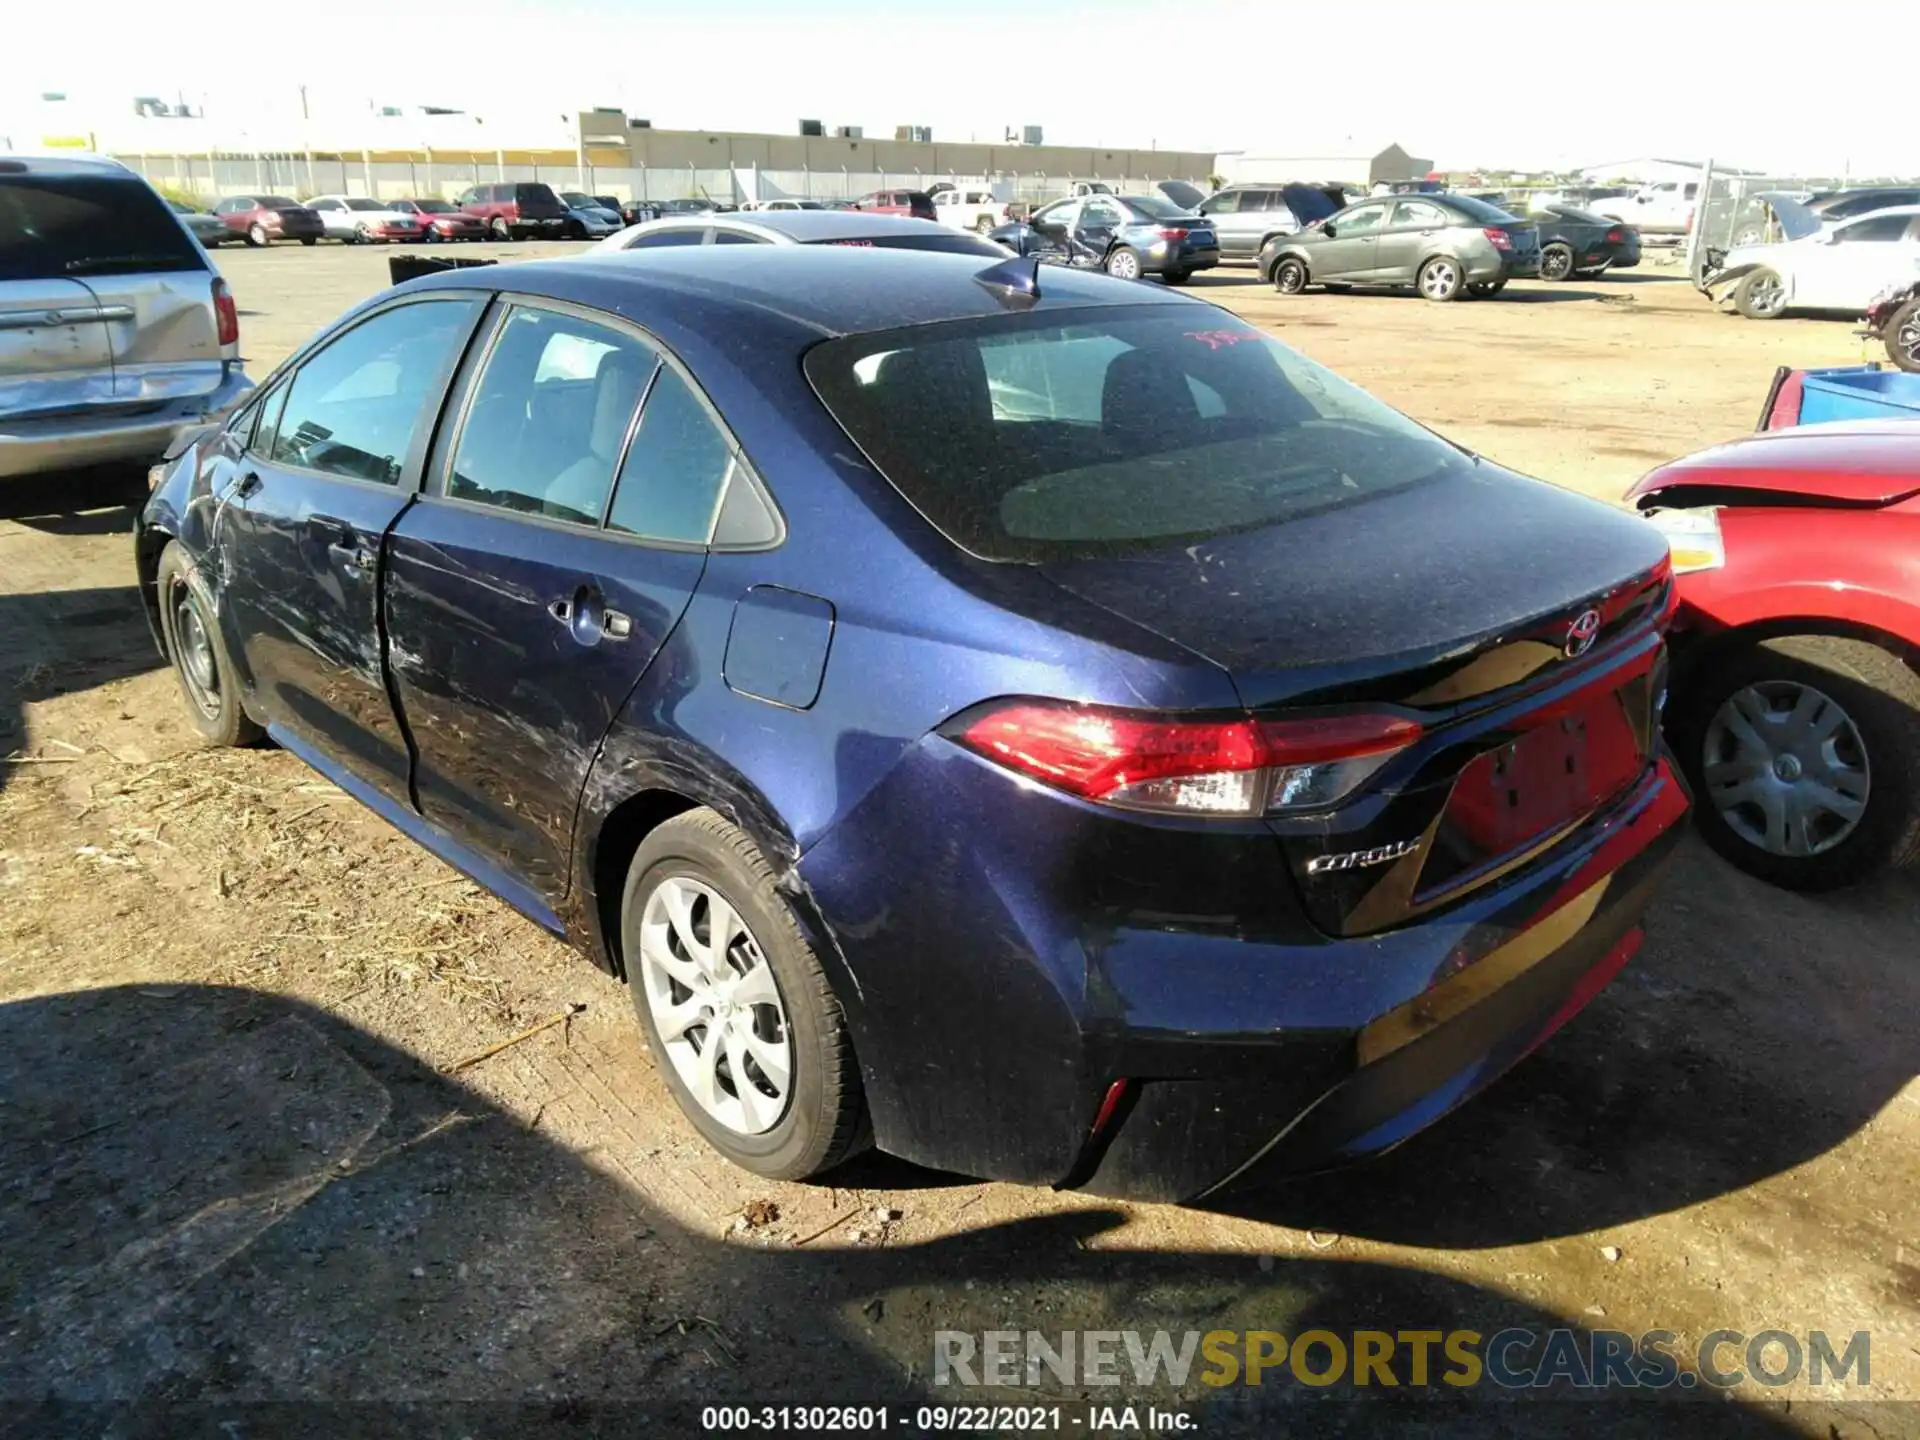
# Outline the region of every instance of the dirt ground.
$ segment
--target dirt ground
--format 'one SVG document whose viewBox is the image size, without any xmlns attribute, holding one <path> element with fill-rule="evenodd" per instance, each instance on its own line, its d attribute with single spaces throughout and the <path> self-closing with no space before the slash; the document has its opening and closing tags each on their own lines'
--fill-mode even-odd
<svg viewBox="0 0 1920 1440">
<path fill-rule="evenodd" d="M 1911 876 L 1820 899 L 1769 891 L 1688 844 L 1632 967 L 1575 1022 L 1477 1103 L 1370 1167 L 1209 1208 L 1137 1206 L 967 1180 L 869 1156 L 818 1186 L 770 1185 L 718 1161 L 672 1108 L 618 986 L 281 752 L 200 750 L 138 614 L 127 531 L 143 477 L 109 472 L 0 486 L 0 968 L 0 1398 L 0 1434 L 698 1434 L 700 1405 L 840 1401 L 907 1406 L 983 1399 L 930 1384 L 933 1330 L 1437 1329 L 1673 1330 L 1683 1355 L 1711 1330 L 1872 1333 L 1870 1384 L 1838 1390 L 1689 1387 L 1690 1407 L 1430 1387 L 1392 1400 L 1350 1387 L 996 1392 L 1000 1401 L 1159 1402 L 1211 1435 L 1398 1430 L 1424 1434 L 1723 1433 L 1854 1437 L 1920 1433 L 1920 963 L 1920 887 Z M 1512 466 L 1610 499 L 1655 462 L 1751 428 L 1774 365 L 1857 361 L 1860 343 L 1832 319 L 1751 323 L 1715 314 L 1668 265 L 1446 307 L 1398 297 L 1279 297 L 1230 268 L 1193 285 L 1440 430 Z M 222 253 L 257 377 L 343 307 L 384 284 L 384 253 L 329 248 Z M 459 1063 L 558 1015 L 568 1017 L 474 1064 Z M 1078 1408 L 1065 1429 L 1109 1433 Z"/>
</svg>

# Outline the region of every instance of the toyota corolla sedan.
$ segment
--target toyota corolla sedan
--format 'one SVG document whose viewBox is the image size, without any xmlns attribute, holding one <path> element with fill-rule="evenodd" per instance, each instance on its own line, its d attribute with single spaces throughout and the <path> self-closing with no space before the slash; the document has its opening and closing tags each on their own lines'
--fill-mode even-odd
<svg viewBox="0 0 1920 1440">
<path fill-rule="evenodd" d="M 764 1176 L 810 1177 L 870 1143 L 928 1166 L 1014 1180 L 1173 1200 L 1386 1150 L 1481 1089 L 1579 1010 L 1625 964 L 1689 803 L 1658 740 L 1672 584 L 1667 544 L 1642 521 L 1463 452 L 1232 315 L 1169 291 L 1015 258 L 802 245 L 708 246 L 446 272 L 385 292 L 310 341 L 241 410 L 162 469 L 137 527 L 138 584 L 194 724 L 215 744 L 273 740 L 626 982 L 665 1088 L 718 1151 Z"/>
</svg>

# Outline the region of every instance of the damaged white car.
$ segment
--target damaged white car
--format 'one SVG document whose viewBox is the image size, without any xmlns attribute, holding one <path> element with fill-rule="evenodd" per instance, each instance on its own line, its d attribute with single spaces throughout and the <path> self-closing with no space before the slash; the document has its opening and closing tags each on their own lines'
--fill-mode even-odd
<svg viewBox="0 0 1920 1440">
<path fill-rule="evenodd" d="M 1825 228 L 1805 206 L 1782 196 L 1769 196 L 1769 203 L 1787 239 L 1779 242 L 1736 246 L 1708 265 L 1699 287 L 1750 319 L 1773 319 L 1793 310 L 1840 310 L 1862 315 L 1873 297 L 1892 283 L 1920 270 L 1920 205 L 1907 205 L 1871 212 Z"/>
</svg>

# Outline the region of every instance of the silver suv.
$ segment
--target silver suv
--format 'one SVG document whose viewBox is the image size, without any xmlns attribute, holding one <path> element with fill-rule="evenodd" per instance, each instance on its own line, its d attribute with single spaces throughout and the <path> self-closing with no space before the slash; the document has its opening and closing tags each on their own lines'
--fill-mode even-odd
<svg viewBox="0 0 1920 1440">
<path fill-rule="evenodd" d="M 1337 211 L 1347 202 L 1341 187 L 1295 183 L 1291 184 L 1235 184 L 1223 188 L 1201 202 L 1197 212 L 1213 220 L 1222 260 L 1254 260 L 1268 240 L 1277 236 L 1290 235 Z"/>
<path fill-rule="evenodd" d="M 152 461 L 166 453 L 179 433 L 223 412 L 251 388 L 238 355 L 238 310 L 206 252 L 162 198 L 140 176 L 115 162 L 91 157 L 31 158 L 0 155 L 0 478 L 109 461 Z"/>
</svg>

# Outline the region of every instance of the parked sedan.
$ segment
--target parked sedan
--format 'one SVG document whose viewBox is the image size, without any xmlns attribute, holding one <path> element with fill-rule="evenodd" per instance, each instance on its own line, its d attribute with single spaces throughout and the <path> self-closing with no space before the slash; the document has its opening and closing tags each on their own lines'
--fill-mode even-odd
<svg viewBox="0 0 1920 1440">
<path fill-rule="evenodd" d="M 298 351 L 245 410 L 168 470 L 138 523 L 137 581 L 195 727 L 215 743 L 268 737 L 625 981 L 664 1086 L 716 1149 L 756 1173 L 792 1179 L 823 1172 L 867 1143 L 943 1170 L 1169 1199 L 1386 1150 L 1489 1083 L 1585 1004 L 1626 962 L 1689 805 L 1657 738 L 1670 581 L 1667 545 L 1635 517 L 1472 457 L 1222 309 L 1161 289 L 1016 259 L 816 246 L 710 246 L 428 275 L 366 302 Z M 1051 397 L 1046 408 L 1001 409 L 998 387 Z"/>
<path fill-rule="evenodd" d="M 487 238 L 487 224 L 477 217 L 467 214 L 442 198 L 399 199 L 390 203 L 392 209 L 416 218 L 421 225 L 423 238 L 429 241 L 478 241 Z"/>
<path fill-rule="evenodd" d="M 1314 283 L 1337 293 L 1356 286 L 1411 287 L 1429 301 L 1452 301 L 1464 295 L 1497 295 L 1511 278 L 1536 276 L 1541 268 L 1538 231 L 1533 223 L 1471 198 L 1434 192 L 1412 196 L 1375 198 L 1359 202 L 1295 235 L 1278 237 L 1263 247 L 1258 262 L 1261 273 L 1281 294 L 1298 294 Z"/>
<path fill-rule="evenodd" d="M 557 192 L 568 211 L 565 235 L 573 239 L 601 239 L 622 229 L 624 224 L 617 205 L 610 209 L 593 197 L 581 192 Z"/>
<path fill-rule="evenodd" d="M 426 236 L 420 217 L 412 212 L 374 198 L 327 194 L 309 201 L 308 206 L 320 216 L 327 237 L 351 244 L 362 244 L 391 241 L 418 242 Z"/>
<path fill-rule="evenodd" d="M 1540 247 L 1539 275 L 1542 280 L 1592 279 L 1609 270 L 1638 267 L 1641 259 L 1641 244 L 1637 232 L 1629 225 L 1567 204 L 1551 204 L 1535 210 L 1531 216 L 1538 228 Z"/>
<path fill-rule="evenodd" d="M 167 204 L 191 233 L 204 247 L 211 249 L 235 238 L 234 234 L 219 218 L 176 200 L 168 200 Z"/>
<path fill-rule="evenodd" d="M 296 239 L 306 246 L 314 246 L 325 233 L 321 217 L 311 209 L 287 197 L 269 194 L 230 196 L 217 201 L 211 211 L 234 236 L 243 238 L 250 246 L 263 247 L 282 239 Z"/>
<path fill-rule="evenodd" d="M 899 216 L 832 210 L 762 210 L 716 214 L 681 215 L 631 226 L 600 242 L 584 255 L 595 257 L 628 250 L 642 252 L 716 244 L 835 245 L 849 247 L 934 251 L 1005 259 L 1007 250 L 989 239 Z"/>
<path fill-rule="evenodd" d="M 1881 420 L 1837 422 L 1766 431 L 1659 467 L 1636 485 L 1629 496 L 1670 539 L 1680 583 L 1670 735 L 1694 786 L 1703 838 L 1734 864 L 1776 884 L 1813 891 L 1847 884 L 1920 857 L 1920 594 L 1920 424 Z"/>
<path fill-rule="evenodd" d="M 1020 255 L 1033 255 L 1056 264 L 1101 269 L 1124 280 L 1156 275 L 1171 286 L 1186 282 L 1195 272 L 1217 266 L 1221 257 L 1212 222 L 1179 207 L 1160 195 L 1096 195 L 1060 200 L 1037 211 L 1030 219 L 995 228 L 989 237 Z"/>
<path fill-rule="evenodd" d="M 1920 204 L 1873 212 L 1822 229 L 1819 219 L 1797 203 L 1776 197 L 1770 204 L 1790 238 L 1782 242 L 1735 247 L 1702 276 L 1699 287 L 1750 319 L 1774 319 L 1794 309 L 1845 310 L 1859 316 L 1881 289 L 1920 270 Z"/>
</svg>

